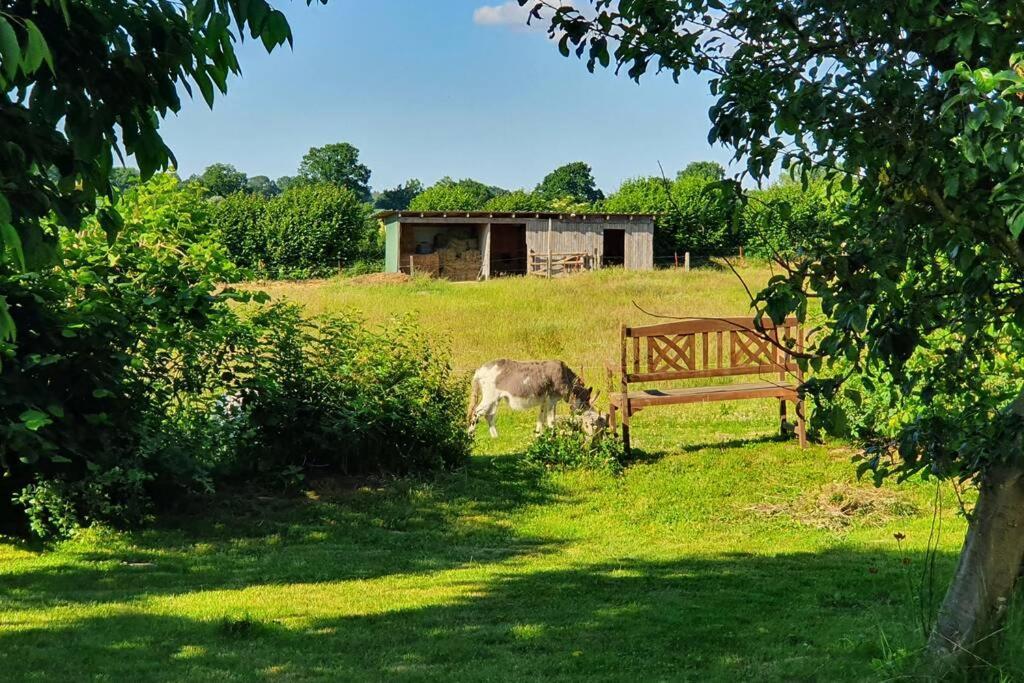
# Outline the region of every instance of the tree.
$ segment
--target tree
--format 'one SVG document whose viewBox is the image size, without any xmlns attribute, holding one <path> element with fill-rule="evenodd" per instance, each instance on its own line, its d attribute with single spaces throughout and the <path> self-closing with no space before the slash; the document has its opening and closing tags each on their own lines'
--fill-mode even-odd
<svg viewBox="0 0 1024 683">
<path fill-rule="evenodd" d="M 257 194 L 266 197 L 272 197 L 280 194 L 281 190 L 275 182 L 265 175 L 259 175 L 249 178 L 246 184 L 246 191 L 253 194 Z"/>
<path fill-rule="evenodd" d="M 482 209 L 487 211 L 504 212 L 531 211 L 547 211 L 551 209 L 550 204 L 534 193 L 520 189 L 493 197 L 484 204 Z"/>
<path fill-rule="evenodd" d="M 34 268 L 55 259 L 56 228 L 42 226 L 41 218 L 54 214 L 56 226 L 75 228 L 98 207 L 98 198 L 112 196 L 111 177 L 115 149 L 134 156 L 143 180 L 174 163 L 172 153 L 159 134 L 160 115 L 181 110 L 180 90 L 197 91 L 211 107 L 217 92 L 226 93 L 228 75 L 240 72 L 234 49 L 235 37 L 243 30 L 262 41 L 268 51 L 292 39 L 285 16 L 263 0 L 253 0 L 244 7 L 226 1 L 177 4 L 146 0 L 102 0 L 97 3 L 72 3 L 44 0 L 34 3 L 8 3 L 0 17 L 0 148 L 0 236 L 5 247 L 0 255 L 3 270 Z M 15 333 L 6 302 L 0 297 L 0 341 L 12 341 Z M 115 209 L 103 204 L 98 216 L 112 238 L 121 224 Z M 228 29 L 233 22 L 239 33 Z"/>
<path fill-rule="evenodd" d="M 567 164 L 557 168 L 546 176 L 537 187 L 536 191 L 539 196 L 548 201 L 569 197 L 576 202 L 592 203 L 604 198 L 603 193 L 597 188 L 590 166 L 584 162 L 580 161 Z"/>
<path fill-rule="evenodd" d="M 246 190 L 248 186 L 248 179 L 246 174 L 236 169 L 233 165 L 224 163 L 215 163 L 205 168 L 201 174 L 195 180 L 206 189 L 210 195 L 223 197 Z"/>
<path fill-rule="evenodd" d="M 684 169 L 679 172 L 678 177 L 692 176 L 693 175 L 707 177 L 716 180 L 721 180 L 725 178 L 726 173 L 724 167 L 720 164 L 716 162 L 706 161 L 696 161 L 688 164 Z"/>
<path fill-rule="evenodd" d="M 417 196 L 422 193 L 424 189 L 422 183 L 416 179 L 412 179 L 394 188 L 375 193 L 374 200 L 374 204 L 375 208 L 383 210 L 403 210 L 409 207 L 412 200 Z"/>
<path fill-rule="evenodd" d="M 326 182 L 350 189 L 363 201 L 369 202 L 371 198 L 369 183 L 371 172 L 369 168 L 359 162 L 359 150 L 349 143 L 335 143 L 319 147 L 313 147 L 304 155 L 298 170 L 299 177 L 311 182 Z"/>
<path fill-rule="evenodd" d="M 118 192 L 122 193 L 135 186 L 140 182 L 140 173 L 138 169 L 129 167 L 120 166 L 111 169 L 110 176 L 110 184 L 112 188 Z"/>
<path fill-rule="evenodd" d="M 733 218 L 737 209 L 737 198 L 710 176 L 702 173 L 680 173 L 675 181 L 670 182 L 661 177 L 644 177 L 626 180 L 602 205 L 602 210 L 617 213 L 657 213 L 654 241 L 655 254 L 659 257 L 669 257 L 689 251 L 697 255 L 705 256 L 735 253 L 741 241 L 740 231 L 733 229 Z"/>
<path fill-rule="evenodd" d="M 755 179 L 766 179 L 775 163 L 823 169 L 827 179 L 852 193 L 843 215 L 823 236 L 821 244 L 793 263 L 756 298 L 757 313 L 779 321 L 790 312 L 806 318 L 809 297 L 818 296 L 828 324 L 801 361 L 815 370 L 842 361 L 867 389 L 884 382 L 891 396 L 892 436 L 899 458 L 870 458 L 863 465 L 877 477 L 925 474 L 978 482 L 979 494 L 959 564 L 930 636 L 928 650 L 936 669 L 943 672 L 997 632 L 1024 560 L 1024 394 L 1018 361 L 1024 351 L 1024 133 L 1024 19 L 1018 1 L 865 3 L 825 2 L 805 3 L 639 0 L 627 4 L 596 0 L 596 15 L 586 16 L 568 5 L 554 12 L 550 32 L 561 37 L 564 55 L 577 47 L 591 69 L 613 63 L 638 81 L 652 64 L 677 76 L 685 69 L 708 73 L 714 96 L 710 139 L 731 146 Z M 834 394 L 841 382 L 817 380 L 808 389 L 817 395 Z"/>
<path fill-rule="evenodd" d="M 458 210 L 468 211 L 481 210 L 493 198 L 506 193 L 505 190 L 470 179 L 464 179 L 456 181 L 446 176 L 432 186 L 421 193 L 410 202 L 409 209 L 415 211 L 435 211 Z"/>
<path fill-rule="evenodd" d="M 779 181 L 764 189 L 750 191 L 742 214 L 743 240 L 748 254 L 771 259 L 789 259 L 811 249 L 812 243 L 826 235 L 841 218 L 843 208 L 849 199 L 848 193 L 833 187 L 823 178 L 810 178 L 805 186 L 797 175 L 795 179 L 788 173 L 782 176 Z"/>
<path fill-rule="evenodd" d="M 280 176 L 274 183 L 282 193 L 287 191 L 291 188 L 296 187 L 304 183 L 302 178 L 290 176 Z"/>
</svg>

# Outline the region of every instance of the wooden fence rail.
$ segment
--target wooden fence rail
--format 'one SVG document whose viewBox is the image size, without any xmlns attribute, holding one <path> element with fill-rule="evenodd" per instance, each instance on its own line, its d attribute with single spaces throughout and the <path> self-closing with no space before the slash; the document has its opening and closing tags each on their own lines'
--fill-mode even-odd
<svg viewBox="0 0 1024 683">
<path fill-rule="evenodd" d="M 550 277 L 565 274 L 581 272 L 593 268 L 593 261 L 589 255 L 583 252 L 573 253 L 538 253 L 531 250 L 528 255 L 528 265 L 527 270 L 528 274 Z"/>
</svg>

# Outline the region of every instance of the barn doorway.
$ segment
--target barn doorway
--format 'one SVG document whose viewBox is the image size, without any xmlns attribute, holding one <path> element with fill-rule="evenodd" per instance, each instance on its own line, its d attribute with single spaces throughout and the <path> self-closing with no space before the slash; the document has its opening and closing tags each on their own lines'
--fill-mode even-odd
<svg viewBox="0 0 1024 683">
<path fill-rule="evenodd" d="M 527 270 L 526 224 L 493 224 L 491 228 L 490 247 L 490 273 L 492 277 L 504 275 L 525 275 Z"/>
<path fill-rule="evenodd" d="M 625 229 L 605 229 L 603 232 L 603 252 L 602 266 L 624 266 L 625 256 Z"/>
</svg>

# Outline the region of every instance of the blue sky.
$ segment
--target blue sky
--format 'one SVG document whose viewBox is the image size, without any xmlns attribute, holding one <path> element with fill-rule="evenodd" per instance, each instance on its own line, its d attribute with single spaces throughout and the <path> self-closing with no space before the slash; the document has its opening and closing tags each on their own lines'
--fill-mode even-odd
<svg viewBox="0 0 1024 683">
<path fill-rule="evenodd" d="M 229 93 L 210 111 L 202 101 L 186 101 L 181 113 L 164 121 L 163 131 L 185 177 L 215 162 L 229 162 L 250 175 L 291 176 L 308 147 L 344 140 L 357 146 L 373 174 L 371 184 L 378 190 L 416 177 L 429 185 L 442 176 L 467 177 L 510 188 L 534 186 L 551 168 L 580 159 L 592 164 L 598 184 L 608 192 L 628 177 L 658 173 L 659 160 L 670 175 L 693 159 L 729 160 L 728 150 L 707 144 L 709 96 L 704 79 L 685 75 L 677 85 L 667 76 L 650 77 L 638 84 L 609 72 L 588 73 L 583 62 L 562 58 L 543 32 L 521 26 L 517 4 L 494 0 L 332 0 L 325 6 L 295 0 L 280 6 L 290 19 L 295 39 L 294 50 L 280 49 L 267 56 L 261 45 L 249 40 L 238 49 L 243 75 L 229 83 Z"/>
</svg>

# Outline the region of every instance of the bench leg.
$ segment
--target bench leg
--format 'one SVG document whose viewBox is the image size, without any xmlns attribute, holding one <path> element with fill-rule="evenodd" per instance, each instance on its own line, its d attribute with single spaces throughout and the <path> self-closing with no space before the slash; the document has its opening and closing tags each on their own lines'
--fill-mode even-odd
<svg viewBox="0 0 1024 683">
<path fill-rule="evenodd" d="M 611 404 L 609 408 L 609 426 L 610 430 L 613 435 L 617 434 L 617 409 L 615 405 Z"/>
<path fill-rule="evenodd" d="M 780 399 L 779 404 L 780 426 L 780 436 L 785 437 L 786 435 L 787 413 L 786 399 Z"/>
<path fill-rule="evenodd" d="M 798 400 L 796 403 L 797 421 L 797 431 L 799 439 L 799 444 L 802 450 L 808 446 L 807 436 L 807 427 L 805 413 L 805 404 L 803 400 Z"/>
<path fill-rule="evenodd" d="M 631 457 L 630 429 L 631 417 L 628 403 L 623 407 L 622 422 L 622 435 L 624 452 L 627 457 Z"/>
</svg>

